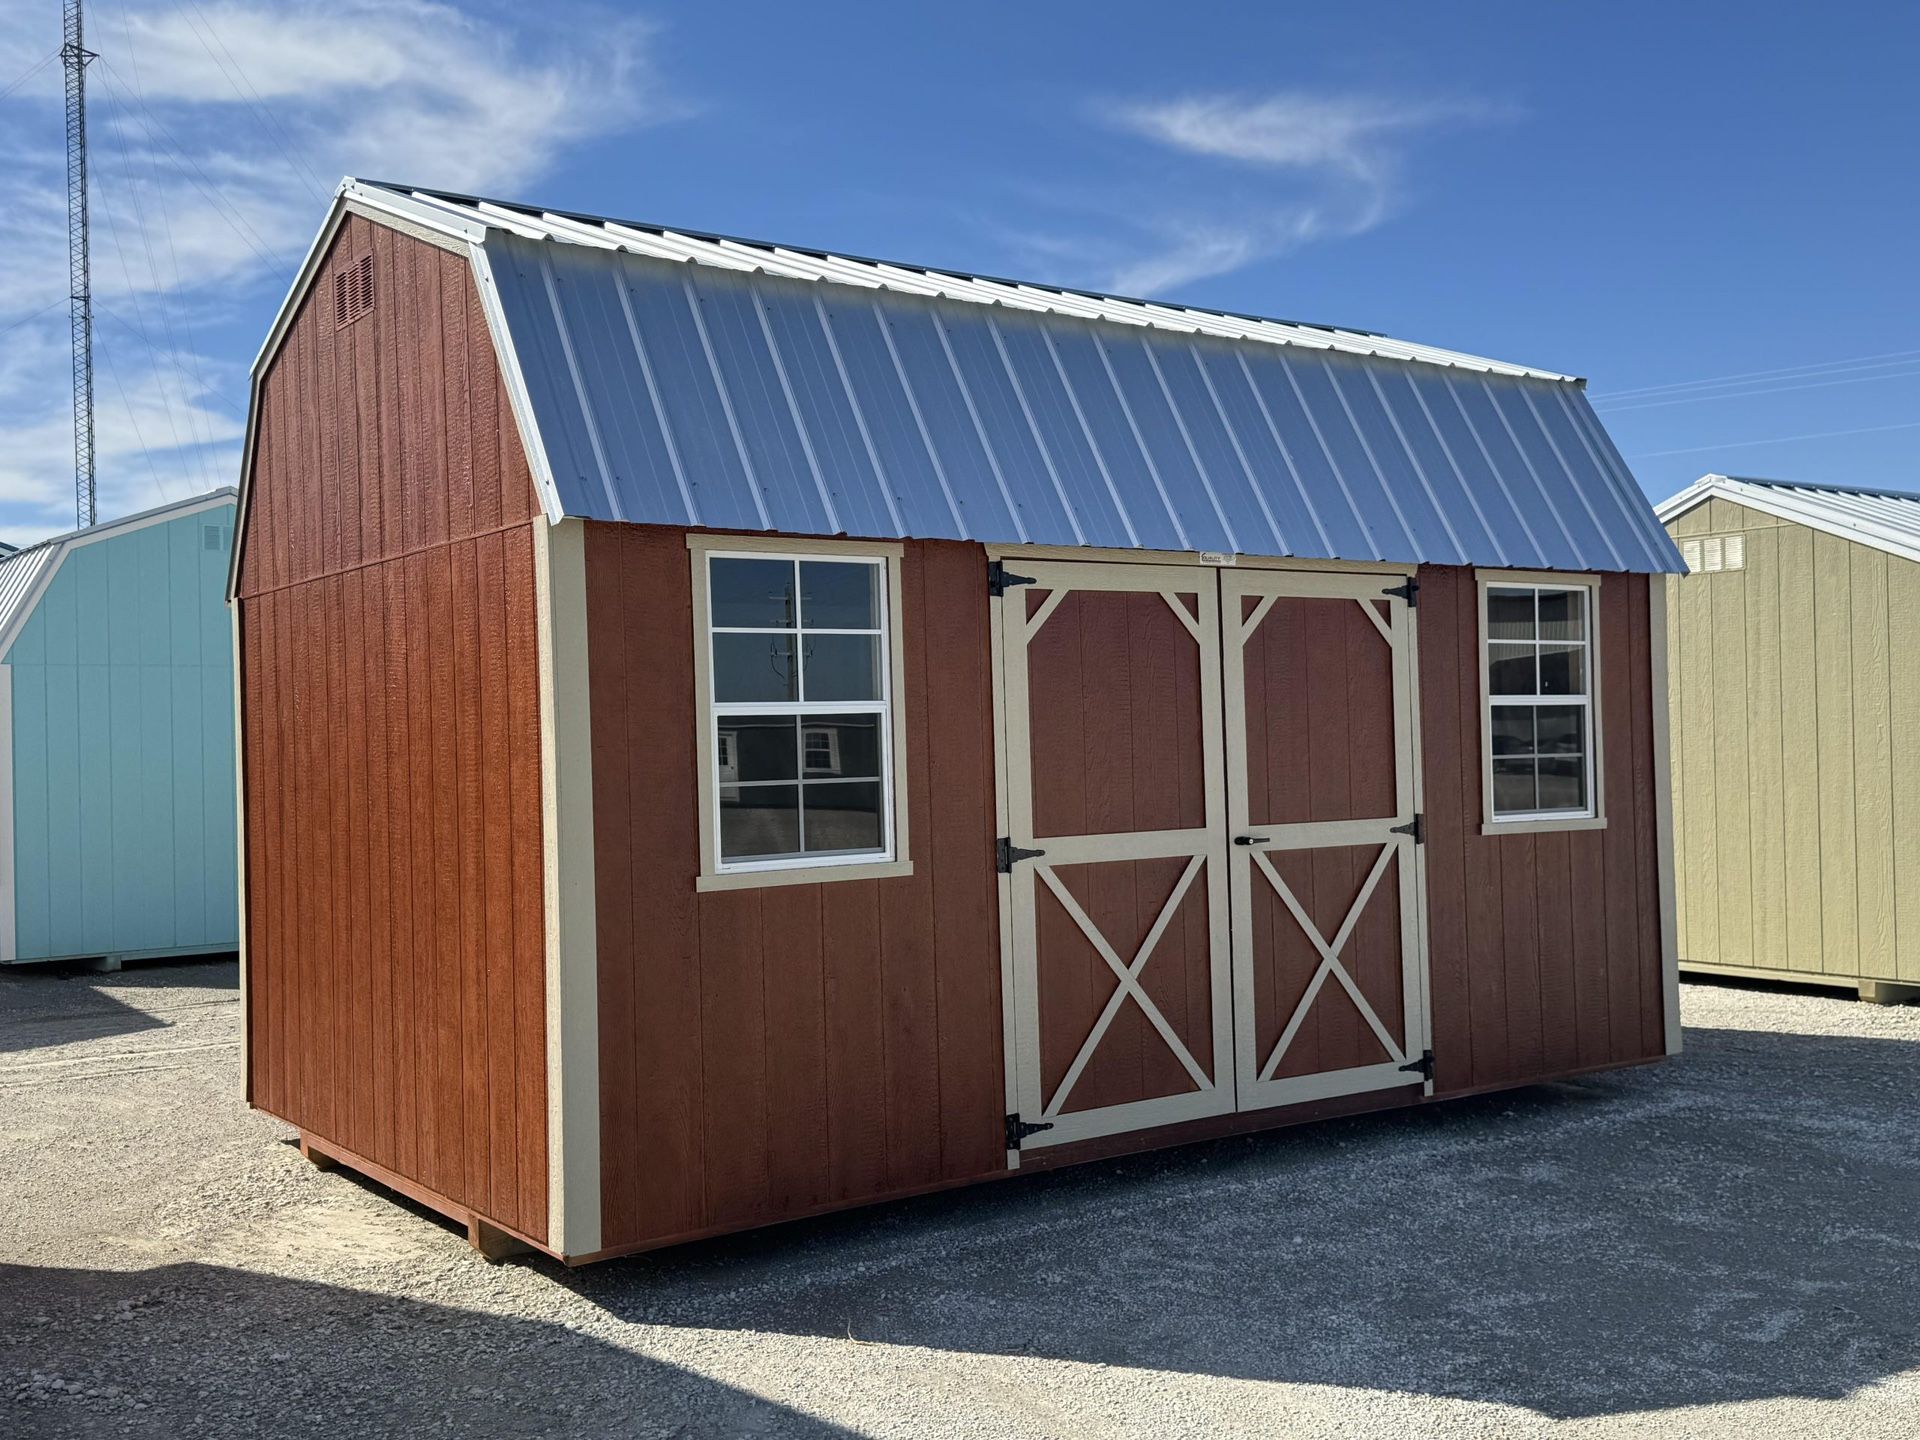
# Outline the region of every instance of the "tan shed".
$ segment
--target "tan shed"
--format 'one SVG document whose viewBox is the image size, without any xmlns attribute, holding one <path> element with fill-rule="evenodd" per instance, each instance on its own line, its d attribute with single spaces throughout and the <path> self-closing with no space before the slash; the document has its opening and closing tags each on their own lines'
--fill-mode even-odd
<svg viewBox="0 0 1920 1440">
<path fill-rule="evenodd" d="M 1657 508 L 1691 572 L 1667 580 L 1672 758 L 1680 965 L 1694 971 L 1857 988 L 1864 999 L 1920 1000 L 1920 675 L 1911 646 L 1920 620 L 1920 495 L 1708 475 Z"/>
</svg>

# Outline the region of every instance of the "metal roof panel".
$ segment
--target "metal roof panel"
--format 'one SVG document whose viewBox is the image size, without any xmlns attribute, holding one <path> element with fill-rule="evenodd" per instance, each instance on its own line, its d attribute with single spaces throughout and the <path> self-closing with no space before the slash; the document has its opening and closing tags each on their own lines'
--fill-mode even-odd
<svg viewBox="0 0 1920 1440">
<path fill-rule="evenodd" d="M 523 408 L 562 515 L 715 528 L 1579 570 L 1678 571 L 1680 561 L 1576 383 L 1544 372 L 1353 331 L 1184 308 L 349 180 L 341 193 L 419 224 L 443 220 L 470 243 L 497 299 L 496 334 L 523 377 Z"/>
</svg>

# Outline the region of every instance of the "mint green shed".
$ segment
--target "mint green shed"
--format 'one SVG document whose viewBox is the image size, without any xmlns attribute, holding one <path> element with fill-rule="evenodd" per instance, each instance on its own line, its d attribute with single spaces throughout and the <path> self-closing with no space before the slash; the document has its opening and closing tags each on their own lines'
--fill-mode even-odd
<svg viewBox="0 0 1920 1440">
<path fill-rule="evenodd" d="M 0 559 L 0 963 L 82 958 L 106 961 L 235 950 L 238 942 L 233 649 L 224 589 L 233 530 L 235 491 L 229 487 L 44 542 Z"/>
</svg>

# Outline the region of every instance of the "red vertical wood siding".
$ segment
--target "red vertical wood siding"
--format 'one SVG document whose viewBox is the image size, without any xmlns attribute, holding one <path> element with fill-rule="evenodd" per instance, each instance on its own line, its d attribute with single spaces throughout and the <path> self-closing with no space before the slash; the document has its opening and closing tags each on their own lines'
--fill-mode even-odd
<svg viewBox="0 0 1920 1440">
<path fill-rule="evenodd" d="M 592 523 L 585 530 L 600 1004 L 603 1244 L 612 1249 L 710 1229 L 752 1225 L 811 1210 L 1004 1171 L 1004 1103 L 992 757 L 992 691 L 984 556 L 974 545 L 908 543 L 902 567 L 911 877 L 699 893 L 690 562 L 683 531 Z"/>
<path fill-rule="evenodd" d="M 1473 570 L 1425 566 L 1419 576 L 1420 673 L 1431 994 L 1437 1093 L 1533 1081 L 1579 1069 L 1644 1060 L 1664 1053 L 1664 1032 L 1657 873 L 1647 576 L 1607 575 L 1601 584 L 1597 623 L 1605 829 L 1482 836 L 1481 740 L 1478 598 Z"/>
<path fill-rule="evenodd" d="M 252 1103 L 465 1208 L 539 1240 L 546 1234 L 546 1052 L 533 487 L 465 259 L 349 215 L 263 384 L 240 577 L 247 874 L 249 1084 Z M 336 330 L 332 305 L 334 268 L 373 255 L 376 305 L 369 316 Z"/>
<path fill-rule="evenodd" d="M 586 548 L 599 962 L 604 1247 L 632 1248 L 1005 1171 L 997 1123 L 1003 1107 L 992 765 L 992 692 L 982 554 L 967 544 L 908 543 L 903 568 L 913 878 L 699 893 L 690 567 L 682 530 L 589 523 Z M 1485 838 L 1481 835 L 1478 599 L 1472 570 L 1428 568 L 1421 573 L 1420 675 L 1432 1009 L 1438 1094 L 1527 1082 L 1660 1054 L 1662 993 L 1653 835 L 1652 722 L 1645 577 L 1607 576 L 1598 615 L 1607 829 Z M 1284 729 L 1307 734 L 1302 743 L 1268 749 L 1270 773 L 1297 754 L 1301 773 L 1264 775 L 1265 802 L 1336 816 L 1387 798 L 1350 790 L 1326 730 L 1327 765 L 1314 766 L 1315 736 L 1339 717 L 1348 748 L 1379 749 L 1387 732 L 1353 711 L 1385 703 L 1346 666 L 1373 632 L 1300 627 L 1300 645 L 1272 656 Z M 1397 896 L 1390 872 L 1353 941 L 1365 988 L 1385 1017 L 1397 1016 Z M 1262 1128 L 1315 1117 L 1328 1107 L 1303 1105 L 1091 1143 L 1066 1155 L 1035 1151 L 1035 1166 L 1238 1128 Z M 1131 793 L 1111 766 L 1138 747 L 1098 749 L 1086 786 L 1047 792 L 1058 830 L 1113 828 L 1090 798 Z M 1377 1059 L 1356 1015 L 1332 1009 L 1304 1033 L 1286 1072 Z M 1335 929 L 1365 870 L 1358 856 L 1335 855 L 1336 867 L 1295 877 L 1320 925 Z M 1061 705 L 1036 705 L 1035 742 L 1053 724 L 1068 765 L 1119 712 L 1109 704 L 1062 728 Z M 1158 874 L 1107 918 L 1122 941 L 1144 926 L 1171 879 Z M 1131 1094 L 1139 1075 L 1088 1074 L 1075 1105 Z M 1036 669 L 1055 689 L 1078 675 L 1079 646 L 1067 646 Z M 1185 803 L 1186 787 L 1175 765 L 1151 803 Z M 1103 915 L 1101 896 L 1068 866 L 1064 881 Z M 1286 996 L 1272 993 L 1264 1008 L 1284 1016 Z M 1342 782 L 1321 796 L 1312 776 Z"/>
</svg>

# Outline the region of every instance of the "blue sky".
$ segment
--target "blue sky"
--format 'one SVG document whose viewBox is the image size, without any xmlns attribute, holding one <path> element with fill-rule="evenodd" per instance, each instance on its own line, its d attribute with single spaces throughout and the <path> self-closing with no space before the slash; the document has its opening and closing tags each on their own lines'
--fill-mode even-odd
<svg viewBox="0 0 1920 1440">
<path fill-rule="evenodd" d="M 1662 497 L 1706 470 L 1920 489 L 1920 166 L 1912 57 L 1920 51 L 1920 6 L 1101 4 L 589 7 L 571 4 L 103 0 L 91 6 L 94 145 L 102 514 L 122 513 L 235 479 L 249 361 L 342 172 L 889 257 L 1351 326 L 1578 373 L 1651 496 Z M 58 6 L 44 0 L 0 17 L 0 445 L 0 537 L 23 540 L 72 525 L 59 74 Z"/>
</svg>

